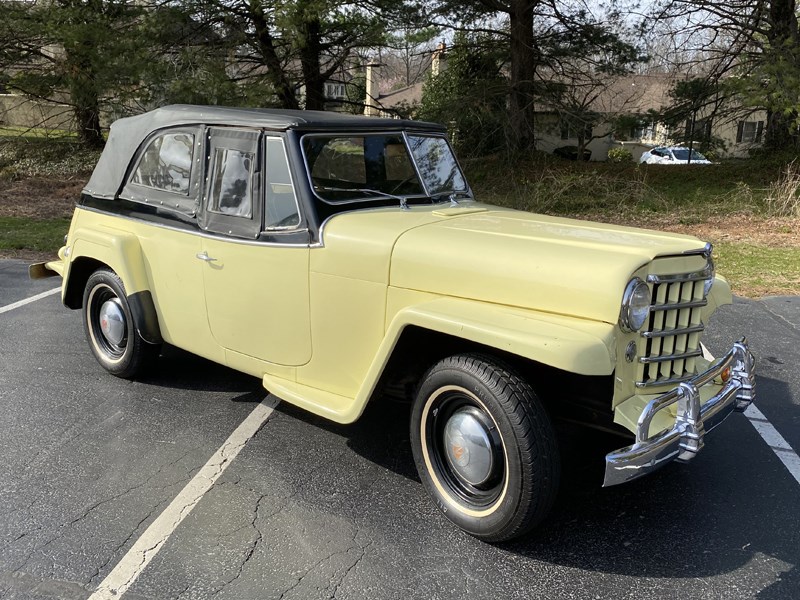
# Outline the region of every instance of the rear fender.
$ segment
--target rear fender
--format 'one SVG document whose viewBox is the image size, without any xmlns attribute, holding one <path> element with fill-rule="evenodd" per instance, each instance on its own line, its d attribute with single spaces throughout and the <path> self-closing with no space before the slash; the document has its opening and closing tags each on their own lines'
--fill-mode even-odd
<svg viewBox="0 0 800 600">
<path fill-rule="evenodd" d="M 83 288 L 92 271 L 104 265 L 111 269 L 123 280 L 129 305 L 134 315 L 134 320 L 138 325 L 137 331 L 143 339 L 149 343 L 157 344 L 162 342 L 155 305 L 149 286 L 147 271 L 138 238 L 134 234 L 112 229 L 93 228 L 89 229 L 80 228 L 71 233 L 72 243 L 69 260 L 64 271 L 64 303 L 72 308 L 78 308 L 82 302 Z M 76 269 L 76 280 L 70 278 L 74 266 L 88 263 L 92 264 L 91 268 Z"/>
</svg>

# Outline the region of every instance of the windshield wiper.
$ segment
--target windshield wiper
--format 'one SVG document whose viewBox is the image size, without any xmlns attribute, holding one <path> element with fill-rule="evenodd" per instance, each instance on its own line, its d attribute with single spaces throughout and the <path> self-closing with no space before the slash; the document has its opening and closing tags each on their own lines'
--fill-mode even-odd
<svg viewBox="0 0 800 600">
<path fill-rule="evenodd" d="M 367 188 L 342 188 L 330 186 L 316 186 L 313 188 L 317 191 L 334 191 L 341 192 L 364 193 L 372 194 L 384 198 L 393 199 L 399 201 L 401 208 L 405 210 L 409 209 L 407 202 L 407 198 L 399 196 L 378 190 Z"/>
</svg>

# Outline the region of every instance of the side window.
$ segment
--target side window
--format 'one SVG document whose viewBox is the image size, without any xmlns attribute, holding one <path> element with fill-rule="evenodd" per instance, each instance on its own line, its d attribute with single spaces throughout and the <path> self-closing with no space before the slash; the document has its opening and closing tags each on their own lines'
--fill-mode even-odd
<svg viewBox="0 0 800 600">
<path fill-rule="evenodd" d="M 140 158 L 139 163 L 132 177 L 131 182 L 145 187 L 189 196 L 191 172 L 193 161 L 194 135 L 190 133 L 167 133 L 154 138 Z"/>
<path fill-rule="evenodd" d="M 266 230 L 273 229 L 294 228 L 300 224 L 300 215 L 289 168 L 288 161 L 282 139 L 275 137 L 267 137 L 266 142 L 266 199 L 265 226 Z"/>
<path fill-rule="evenodd" d="M 208 231 L 239 237 L 257 238 L 261 230 L 262 213 L 261 192 L 261 176 L 259 144 L 260 135 L 258 131 L 233 128 L 214 127 L 208 130 L 208 166 L 206 174 L 205 189 L 202 202 L 204 209 L 201 216 L 201 226 Z"/>
<path fill-rule="evenodd" d="M 253 178 L 255 161 L 254 153 L 236 149 L 222 148 L 214 148 L 214 154 L 212 160 L 211 190 L 209 196 L 209 204 L 208 209 L 213 212 L 240 217 L 252 218 L 253 212 Z"/>
</svg>

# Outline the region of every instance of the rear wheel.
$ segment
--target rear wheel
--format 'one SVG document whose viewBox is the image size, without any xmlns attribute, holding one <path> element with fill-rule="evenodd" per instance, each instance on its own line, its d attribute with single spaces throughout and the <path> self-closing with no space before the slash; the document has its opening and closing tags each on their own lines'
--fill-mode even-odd
<svg viewBox="0 0 800 600">
<path fill-rule="evenodd" d="M 146 343 L 137 332 L 137 326 L 128 302 L 123 283 L 116 273 L 108 269 L 96 270 L 89 278 L 84 289 L 83 306 L 84 328 L 89 345 L 98 362 L 110 373 L 123 378 L 131 378 L 142 373 L 158 355 L 161 346 Z"/>
<path fill-rule="evenodd" d="M 429 370 L 421 383 L 412 412 L 411 439 L 415 462 L 423 483 L 444 514 L 457 525 L 474 536 L 492 542 L 508 540 L 528 532 L 543 519 L 551 507 L 558 489 L 560 465 L 555 436 L 546 411 L 528 383 L 503 364 L 487 356 L 466 354 L 446 358 Z"/>
</svg>

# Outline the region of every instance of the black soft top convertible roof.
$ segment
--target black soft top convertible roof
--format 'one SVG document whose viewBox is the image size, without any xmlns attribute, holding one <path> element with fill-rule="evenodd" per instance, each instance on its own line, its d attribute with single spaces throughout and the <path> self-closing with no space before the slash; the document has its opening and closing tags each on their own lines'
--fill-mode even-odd
<svg viewBox="0 0 800 600">
<path fill-rule="evenodd" d="M 121 187 L 126 170 L 134 154 L 144 139 L 153 132 L 166 127 L 186 125 L 226 125 L 281 130 L 293 129 L 315 131 L 329 131 L 344 130 L 356 132 L 370 130 L 447 131 L 442 125 L 427 122 L 369 117 L 333 112 L 184 105 L 171 105 L 136 116 L 119 119 L 112 124 L 105 148 L 83 192 L 99 198 L 113 198 Z"/>
</svg>

